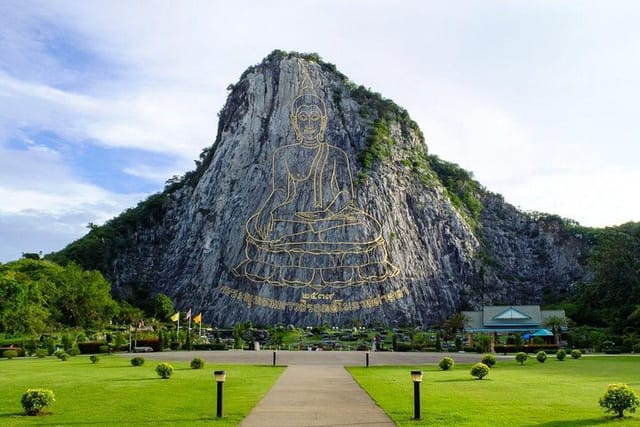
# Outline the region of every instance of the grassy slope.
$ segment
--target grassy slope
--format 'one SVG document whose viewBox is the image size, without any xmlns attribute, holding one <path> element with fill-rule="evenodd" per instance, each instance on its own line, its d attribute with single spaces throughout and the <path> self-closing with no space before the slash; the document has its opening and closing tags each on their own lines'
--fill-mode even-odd
<svg viewBox="0 0 640 427">
<path fill-rule="evenodd" d="M 204 369 L 192 370 L 187 362 L 170 362 L 175 369 L 171 378 L 167 380 L 160 379 L 155 372 L 156 363 L 148 359 L 142 367 L 132 367 L 128 359 L 115 356 L 103 358 L 93 366 L 87 356 L 77 356 L 65 362 L 53 358 L 0 360 L 0 426 L 90 425 L 111 426 L 136 425 L 237 425 L 264 395 L 283 371 L 282 367 L 234 365 L 230 366 L 206 365 Z M 25 417 L 20 402 L 21 395 L 29 388 L 48 388 L 54 391 L 56 399 L 47 416 Z M 224 398 L 224 418 L 216 420 L 216 384 L 212 375 L 214 369 L 227 370 Z"/>
<path fill-rule="evenodd" d="M 635 356 L 617 357 L 584 357 L 578 360 L 568 359 L 560 363 L 552 356 L 543 364 L 530 357 L 523 367 L 514 362 L 499 362 L 483 380 L 479 381 L 469 375 L 471 364 L 456 365 L 451 371 L 441 371 L 434 365 L 420 367 L 424 372 L 422 387 L 422 421 L 413 421 L 413 387 L 408 372 L 417 367 L 394 367 L 350 368 L 352 374 L 361 385 L 399 426 L 431 425 L 446 426 L 556 426 L 561 427 L 602 425 L 606 424 L 640 426 L 639 414 L 620 420 L 613 420 L 599 407 L 598 400 L 605 392 L 608 384 L 618 382 L 626 383 L 640 394 L 640 357 Z"/>
</svg>

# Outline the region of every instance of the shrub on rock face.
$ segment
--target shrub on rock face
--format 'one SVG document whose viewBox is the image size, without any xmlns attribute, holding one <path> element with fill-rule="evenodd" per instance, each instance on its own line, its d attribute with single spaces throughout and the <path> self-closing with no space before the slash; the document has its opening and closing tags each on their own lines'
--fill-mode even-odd
<svg viewBox="0 0 640 427">
<path fill-rule="evenodd" d="M 566 357 L 566 351 L 562 349 L 561 349 L 556 352 L 556 357 L 558 361 L 563 361 Z"/>
<path fill-rule="evenodd" d="M 448 370 L 453 368 L 455 363 L 453 359 L 449 357 L 445 357 L 439 362 L 439 366 L 441 370 Z"/>
<path fill-rule="evenodd" d="M 515 356 L 515 359 L 522 367 L 528 358 L 528 356 L 526 353 L 522 352 L 518 352 Z"/>
<path fill-rule="evenodd" d="M 195 358 L 191 361 L 190 365 L 192 369 L 200 369 L 204 368 L 205 362 L 203 359 L 199 358 Z"/>
<path fill-rule="evenodd" d="M 540 351 L 536 354 L 536 358 L 538 362 L 543 363 L 546 361 L 547 357 L 547 356 L 546 352 L 542 351 Z"/>
<path fill-rule="evenodd" d="M 496 364 L 496 357 L 491 354 L 487 354 L 482 357 L 481 362 L 491 368 L 492 367 Z"/>
<path fill-rule="evenodd" d="M 486 375 L 488 375 L 490 369 L 486 364 L 482 363 L 476 363 L 471 369 L 470 374 L 479 380 L 483 379 Z"/>
<path fill-rule="evenodd" d="M 582 355 L 581 351 L 577 349 L 575 349 L 571 351 L 571 357 L 574 359 L 579 359 Z"/>
<path fill-rule="evenodd" d="M 132 366 L 141 366 L 144 364 L 145 360 L 144 358 L 140 356 L 135 356 L 137 357 L 133 357 L 130 362 Z"/>
<path fill-rule="evenodd" d="M 46 389 L 28 389 L 26 393 L 22 395 L 21 402 L 23 407 L 27 415 L 38 415 L 43 413 L 45 408 L 51 405 L 55 401 L 55 397 L 53 391 Z"/>
<path fill-rule="evenodd" d="M 18 356 L 18 354 L 16 350 L 12 350 L 8 349 L 10 350 L 5 350 L 3 353 L 3 357 L 8 359 L 12 359 Z"/>
<path fill-rule="evenodd" d="M 624 411 L 628 411 L 633 414 L 640 405 L 640 400 L 633 390 L 625 384 L 610 384 L 604 396 L 599 399 L 600 406 L 605 409 L 607 413 L 615 413 L 620 418 L 624 416 Z"/>
<path fill-rule="evenodd" d="M 173 372 L 174 368 L 170 364 L 163 362 L 159 363 L 156 367 L 156 372 L 161 378 L 166 379 L 170 378 Z"/>
</svg>

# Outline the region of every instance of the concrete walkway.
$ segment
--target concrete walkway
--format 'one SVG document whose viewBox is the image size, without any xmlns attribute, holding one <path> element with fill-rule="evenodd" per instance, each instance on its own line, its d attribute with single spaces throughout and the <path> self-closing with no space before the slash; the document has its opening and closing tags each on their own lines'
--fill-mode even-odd
<svg viewBox="0 0 640 427">
<path fill-rule="evenodd" d="M 293 365 L 288 367 L 267 394 L 243 421 L 240 426 L 244 427 L 329 426 L 395 426 L 390 419 L 360 387 L 342 366 L 314 365 Z"/>
<path fill-rule="evenodd" d="M 344 366 L 365 366 L 366 352 L 348 352 L 334 351 L 320 352 L 298 351 L 277 351 L 277 364 L 288 366 L 272 388 L 243 421 L 240 425 L 246 427 L 267 427 L 348 426 L 391 426 L 395 425 L 388 417 L 359 386 L 345 369 Z M 213 366 L 224 364 L 254 364 L 271 365 L 273 360 L 273 351 L 195 351 L 193 352 L 170 352 L 144 353 L 145 359 L 190 361 L 195 357 L 201 357 Z M 435 364 L 445 356 L 453 357 L 456 363 L 478 362 L 482 355 L 475 353 L 376 352 L 370 354 L 370 366 L 394 365 L 413 366 L 419 367 L 428 364 Z M 507 356 L 496 355 L 497 359 L 513 360 L 513 355 Z M 407 368 L 407 386 L 410 387 L 409 376 L 409 368 Z M 132 357 L 129 353 L 123 357 Z"/>
</svg>

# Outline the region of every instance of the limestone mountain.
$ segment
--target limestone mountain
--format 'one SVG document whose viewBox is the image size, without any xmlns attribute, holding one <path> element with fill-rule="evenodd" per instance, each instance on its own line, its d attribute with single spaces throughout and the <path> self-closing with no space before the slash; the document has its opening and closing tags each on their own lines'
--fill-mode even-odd
<svg viewBox="0 0 640 427">
<path fill-rule="evenodd" d="M 248 68 L 234 85 L 220 114 L 215 144 L 202 152 L 195 170 L 169 181 L 166 189 L 99 227 L 93 226 L 89 234 L 50 257 L 60 261 L 73 260 L 86 268 L 100 269 L 111 282 L 117 297 L 139 299 L 161 292 L 173 298 L 179 308 L 202 311 L 205 322 L 224 325 L 251 319 L 254 323 L 347 324 L 355 320 L 388 324 L 426 324 L 442 321 L 456 311 L 489 303 L 512 304 L 540 304 L 546 296 L 561 293 L 586 274 L 581 262 L 591 245 L 585 236 L 570 230 L 558 216 L 531 216 L 506 203 L 501 196 L 490 193 L 461 168 L 429 154 L 420 129 L 404 109 L 352 81 L 315 55 L 275 51 L 259 64 Z"/>
</svg>

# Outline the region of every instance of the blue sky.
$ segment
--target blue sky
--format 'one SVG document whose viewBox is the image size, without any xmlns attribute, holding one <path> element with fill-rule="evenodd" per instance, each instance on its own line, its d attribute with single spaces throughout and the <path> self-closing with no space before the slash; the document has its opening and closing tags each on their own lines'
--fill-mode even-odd
<svg viewBox="0 0 640 427">
<path fill-rule="evenodd" d="M 640 202 L 637 197 L 640 121 L 635 117 L 640 96 L 640 4 L 634 1 L 386 1 L 370 0 L 336 1 L 145 1 L 0 1 L 0 201 L 0 262 L 19 258 L 22 252 L 55 251 L 83 235 L 89 222 L 100 224 L 162 188 L 169 177 L 191 170 L 202 149 L 214 143 L 218 111 L 223 107 L 229 83 L 235 83 L 243 71 L 275 49 L 316 52 L 357 83 L 365 85 L 406 108 L 424 131 L 430 152 L 470 170 L 481 183 L 521 209 L 555 213 L 589 226 L 605 226 L 640 220 Z"/>
</svg>

